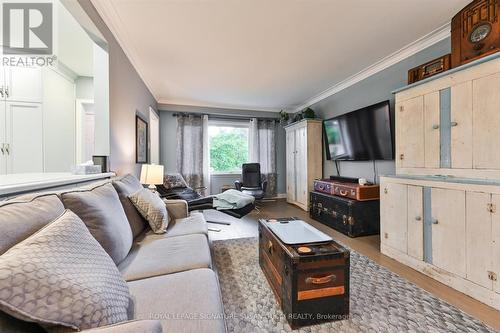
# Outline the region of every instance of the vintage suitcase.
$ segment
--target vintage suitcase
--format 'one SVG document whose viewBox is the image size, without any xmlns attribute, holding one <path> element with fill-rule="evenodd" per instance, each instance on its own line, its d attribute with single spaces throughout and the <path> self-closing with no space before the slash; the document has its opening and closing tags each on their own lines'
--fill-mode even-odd
<svg viewBox="0 0 500 333">
<path fill-rule="evenodd" d="M 349 295 L 350 251 L 333 241 L 325 243 L 313 244 L 287 245 L 282 243 L 263 222 L 259 220 L 259 263 L 288 321 L 292 328 L 328 321 L 349 319 Z M 308 246 L 313 252 L 309 254 L 299 254 L 298 247 Z"/>
<path fill-rule="evenodd" d="M 380 196 L 380 192 L 379 185 L 360 185 L 356 183 L 334 183 L 333 187 L 333 195 L 341 196 L 360 201 L 378 200 Z"/>
<path fill-rule="evenodd" d="M 333 188 L 334 183 L 332 180 L 328 179 L 317 179 L 313 181 L 313 187 L 315 191 L 328 194 L 334 194 L 334 186 Z"/>
<path fill-rule="evenodd" d="M 379 185 L 359 185 L 358 183 L 350 182 L 337 181 L 328 179 L 318 179 L 313 181 L 314 191 L 332 195 L 334 195 L 346 197 L 360 201 L 373 200 L 378 200 L 380 195 L 379 189 Z"/>
<path fill-rule="evenodd" d="M 380 230 L 380 205 L 379 200 L 363 201 L 359 201 L 337 196 L 329 195 L 317 192 L 310 192 L 310 217 L 326 225 L 351 237 L 379 234 Z"/>
</svg>

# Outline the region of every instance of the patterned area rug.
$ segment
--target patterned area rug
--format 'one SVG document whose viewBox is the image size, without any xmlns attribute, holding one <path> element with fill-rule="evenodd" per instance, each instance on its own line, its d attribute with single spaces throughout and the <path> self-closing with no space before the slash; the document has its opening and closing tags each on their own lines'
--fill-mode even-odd
<svg viewBox="0 0 500 333">
<path fill-rule="evenodd" d="M 350 319 L 305 327 L 293 332 L 316 332 L 320 333 L 333 332 L 496 332 L 484 324 L 427 292 L 356 252 L 351 251 L 351 276 Z M 266 332 L 292 332 L 292 331 L 278 305 L 258 262 L 258 238 L 253 238 L 213 241 L 215 263 L 218 271 L 229 332 L 247 333 Z"/>
</svg>

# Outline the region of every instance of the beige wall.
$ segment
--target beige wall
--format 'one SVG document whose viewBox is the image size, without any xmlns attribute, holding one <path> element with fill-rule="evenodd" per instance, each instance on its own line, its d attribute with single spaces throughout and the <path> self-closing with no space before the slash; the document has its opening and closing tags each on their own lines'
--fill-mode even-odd
<svg viewBox="0 0 500 333">
<path fill-rule="evenodd" d="M 155 109 L 158 107 L 155 99 L 142 80 L 116 40 L 89 0 L 77 0 L 108 42 L 109 50 L 109 87 L 110 129 L 110 164 L 111 170 L 119 174 L 132 173 L 139 175 L 140 165 L 135 163 L 135 116 L 139 112 L 145 120 L 149 118 L 148 107 L 151 106 Z"/>
</svg>

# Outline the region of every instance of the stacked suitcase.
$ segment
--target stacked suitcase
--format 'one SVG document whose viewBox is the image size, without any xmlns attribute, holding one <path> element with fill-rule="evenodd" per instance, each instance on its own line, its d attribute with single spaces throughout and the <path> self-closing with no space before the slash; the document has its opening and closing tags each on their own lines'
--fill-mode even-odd
<svg viewBox="0 0 500 333">
<path fill-rule="evenodd" d="M 314 181 L 314 191 L 310 193 L 310 217 L 326 225 L 351 237 L 355 237 L 378 234 L 380 229 L 380 214 L 379 191 L 378 185 L 360 185 L 351 179 L 341 180 L 334 180 L 324 179 Z"/>
</svg>

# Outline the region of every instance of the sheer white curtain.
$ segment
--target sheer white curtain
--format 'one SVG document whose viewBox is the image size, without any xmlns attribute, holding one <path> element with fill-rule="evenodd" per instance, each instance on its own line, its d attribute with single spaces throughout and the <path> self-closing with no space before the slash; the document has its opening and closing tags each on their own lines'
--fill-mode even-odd
<svg viewBox="0 0 500 333">
<path fill-rule="evenodd" d="M 277 181 L 276 158 L 276 120 L 259 120 L 255 118 L 250 119 L 249 134 L 249 163 L 259 163 L 261 167 L 261 172 L 264 179 L 268 181 L 268 185 L 266 193 L 267 197 L 274 197 L 277 193 Z"/>
<path fill-rule="evenodd" d="M 205 187 L 208 189 L 201 191 L 203 195 L 207 195 L 210 191 L 210 186 L 208 140 L 208 116 L 182 115 L 177 116 L 177 167 L 178 171 L 185 179 L 189 186 L 195 189 Z"/>
</svg>

